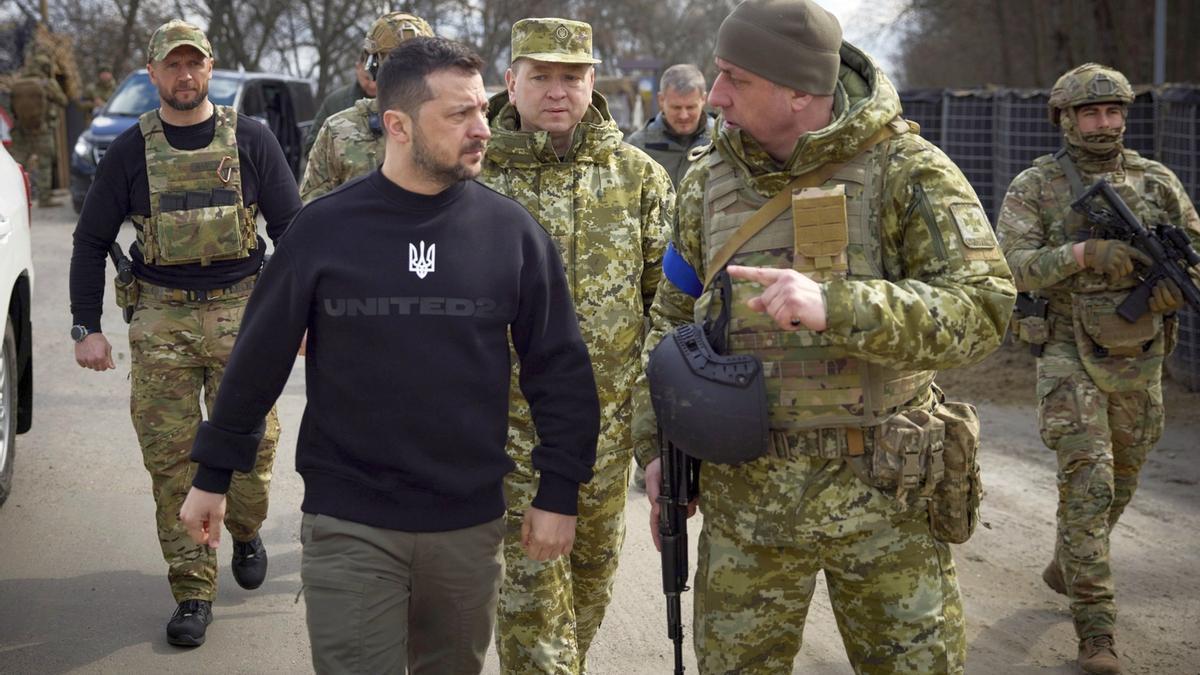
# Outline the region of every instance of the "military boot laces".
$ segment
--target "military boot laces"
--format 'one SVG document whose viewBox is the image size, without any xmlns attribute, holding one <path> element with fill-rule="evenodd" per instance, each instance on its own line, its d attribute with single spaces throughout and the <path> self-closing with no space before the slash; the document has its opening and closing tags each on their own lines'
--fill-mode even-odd
<svg viewBox="0 0 1200 675">
<path fill-rule="evenodd" d="M 232 572 L 236 582 L 243 588 L 250 590 L 258 588 L 265 579 L 268 561 L 266 552 L 260 536 L 256 536 L 252 541 L 244 542 L 234 541 L 234 547 L 231 565 Z"/>
<path fill-rule="evenodd" d="M 1100 635 L 1082 640 L 1079 647 L 1078 664 L 1084 672 L 1094 675 L 1116 675 L 1121 672 L 1112 636 L 1106 635 Z"/>
<path fill-rule="evenodd" d="M 1043 571 L 1042 578 L 1046 585 L 1055 592 L 1062 595 L 1067 595 L 1067 591 L 1063 575 L 1060 567 L 1057 562 L 1052 560 Z"/>
<path fill-rule="evenodd" d="M 166 627 L 168 643 L 178 646 L 195 647 L 203 644 L 206 636 L 206 628 L 212 621 L 211 601 L 195 599 L 180 602 Z"/>
</svg>

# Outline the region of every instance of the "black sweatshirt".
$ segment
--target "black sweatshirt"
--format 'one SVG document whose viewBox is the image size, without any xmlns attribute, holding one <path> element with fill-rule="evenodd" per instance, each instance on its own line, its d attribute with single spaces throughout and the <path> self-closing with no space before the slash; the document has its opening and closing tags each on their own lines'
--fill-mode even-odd
<svg viewBox="0 0 1200 675">
<path fill-rule="evenodd" d="M 151 211 L 145 160 L 145 140 L 137 123 L 115 138 L 99 164 L 94 182 L 86 197 L 74 235 L 74 246 L 70 268 L 71 310 L 75 324 L 85 326 L 92 332 L 99 331 L 104 298 L 106 255 L 124 220 L 130 215 L 149 216 Z M 301 206 L 295 181 L 278 141 L 263 124 L 239 115 L 236 132 L 244 205 L 256 204 L 266 221 L 268 235 L 276 244 Z M 253 274 L 261 267 L 265 244 L 260 237 L 249 258 L 213 262 L 208 266 L 193 264 L 161 266 L 145 264 L 142 253 L 135 245 L 129 253 L 135 277 L 155 285 L 186 290 L 208 290 L 228 287 Z M 215 131 L 215 114 L 205 121 L 191 126 L 173 126 L 163 121 L 164 135 L 172 147 L 183 150 L 197 150 L 211 144 Z"/>
<path fill-rule="evenodd" d="M 478 525 L 504 513 L 502 478 L 515 466 L 505 453 L 511 367 L 509 333 L 520 362 L 520 388 L 530 404 L 540 440 L 531 457 L 542 478 L 533 506 L 558 513 L 575 515 L 579 483 L 590 481 L 599 427 L 599 405 L 587 349 L 581 337 L 561 259 L 550 237 L 519 204 L 475 182 L 459 183 L 432 197 L 401 190 L 378 170 L 310 203 L 300 212 L 262 274 L 251 297 L 209 422 L 201 425 L 190 456 L 201 465 L 192 484 L 210 492 L 227 492 L 232 470 L 247 471 L 253 466 L 264 417 L 283 389 L 305 330 L 307 403 L 297 441 L 296 464 L 306 484 L 302 510 L 384 528 L 408 531 L 443 531 Z"/>
</svg>

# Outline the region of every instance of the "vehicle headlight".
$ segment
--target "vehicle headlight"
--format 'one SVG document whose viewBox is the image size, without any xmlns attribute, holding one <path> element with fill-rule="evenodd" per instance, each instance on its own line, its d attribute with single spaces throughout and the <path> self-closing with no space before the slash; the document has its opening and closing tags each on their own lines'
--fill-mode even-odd
<svg viewBox="0 0 1200 675">
<path fill-rule="evenodd" d="M 74 146 L 74 151 L 75 155 L 83 159 L 90 161 L 92 160 L 92 155 L 93 143 L 83 135 L 80 135 Z"/>
</svg>

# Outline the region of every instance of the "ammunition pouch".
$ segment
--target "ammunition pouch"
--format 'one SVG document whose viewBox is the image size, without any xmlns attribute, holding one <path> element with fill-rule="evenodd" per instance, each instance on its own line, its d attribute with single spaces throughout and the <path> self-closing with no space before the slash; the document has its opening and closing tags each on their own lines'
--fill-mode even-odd
<svg viewBox="0 0 1200 675">
<path fill-rule="evenodd" d="M 957 544 L 967 541 L 973 533 L 979 520 L 982 485 L 977 459 L 980 431 L 978 416 L 973 405 L 959 402 L 944 402 L 939 390 L 936 404 L 931 411 L 916 409 L 896 414 L 886 422 L 871 430 L 874 442 L 869 444 L 869 452 L 861 457 L 848 457 L 847 461 L 862 481 L 892 496 L 899 502 L 911 506 L 924 502 L 933 536 L 940 541 Z"/>
<path fill-rule="evenodd" d="M 135 278 L 124 284 L 118 276 L 114 281 L 115 298 L 117 306 L 123 310 L 123 315 L 124 319 L 127 324 L 131 322 L 132 316 L 140 298 L 140 287 Z"/>
<path fill-rule="evenodd" d="M 868 452 L 860 456 L 851 456 L 846 459 L 862 481 L 892 496 L 899 502 L 911 504 L 920 499 L 928 499 L 944 475 L 944 450 L 945 426 L 941 419 L 924 409 L 912 409 L 891 416 L 886 422 L 865 431 L 873 435 L 873 443 L 868 444 Z"/>
<path fill-rule="evenodd" d="M 1117 308 L 1126 296 L 1126 291 L 1073 294 L 1072 309 L 1076 347 L 1085 370 L 1100 390 L 1110 393 L 1142 390 L 1160 378 L 1164 349 L 1160 335 L 1163 330 L 1163 316 L 1149 311 L 1134 322 L 1129 322 L 1117 315 Z"/>
<path fill-rule="evenodd" d="M 940 541 L 955 544 L 965 543 L 972 535 L 979 521 L 979 512 L 983 489 L 977 458 L 980 435 L 980 425 L 976 409 L 971 404 L 960 402 L 942 402 L 933 413 L 943 422 L 945 430 L 943 449 L 944 476 L 937 485 L 928 504 L 931 533 Z"/>
<path fill-rule="evenodd" d="M 1045 345 L 1050 339 L 1050 322 L 1043 316 L 1014 316 L 1012 323 L 1012 331 L 1017 339 L 1034 347 Z"/>
</svg>

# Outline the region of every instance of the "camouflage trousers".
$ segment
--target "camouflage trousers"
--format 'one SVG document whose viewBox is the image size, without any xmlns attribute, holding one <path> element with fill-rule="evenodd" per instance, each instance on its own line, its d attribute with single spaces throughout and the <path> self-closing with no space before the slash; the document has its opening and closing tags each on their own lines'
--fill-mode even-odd
<svg viewBox="0 0 1200 675">
<path fill-rule="evenodd" d="M 910 508 L 859 480 L 845 461 L 800 456 L 788 460 L 769 456 L 736 467 L 707 464 L 702 468 L 700 505 L 705 518 L 698 543 L 698 563 L 694 584 L 694 642 L 700 673 L 789 674 L 802 644 L 803 630 L 819 570 L 824 572 L 832 608 L 850 663 L 856 673 L 963 673 L 966 647 L 965 627 L 956 574 L 949 546 L 931 536 L 925 508 Z"/>
<path fill-rule="evenodd" d="M 602 449 L 591 482 L 580 486 L 575 544 L 570 554 L 544 563 L 529 559 L 520 545 L 521 526 L 525 507 L 530 504 L 537 488 L 537 478 L 529 464 L 518 462 L 518 468 L 507 476 L 505 487 L 509 506 L 504 544 L 505 576 L 499 595 L 497 627 L 497 649 L 503 673 L 534 673 L 577 674 L 586 672 L 586 655 L 612 597 L 612 589 L 625 532 L 624 512 L 632 458 L 631 450 Z"/>
<path fill-rule="evenodd" d="M 1058 508 L 1055 559 L 1063 573 L 1077 634 L 1081 639 L 1114 633 L 1116 610 L 1110 560 L 1110 534 L 1137 488 L 1140 470 L 1149 452 L 1161 436 L 1164 425 L 1161 380 L 1142 390 L 1110 394 L 1099 389 L 1083 368 L 1074 346 L 1049 344 L 1038 364 L 1039 427 L 1044 444 L 1057 453 Z"/>
<path fill-rule="evenodd" d="M 39 204 L 45 204 L 50 200 L 53 183 L 53 173 L 55 150 L 54 140 L 50 127 L 46 126 L 41 132 L 31 132 L 16 126 L 11 133 L 13 141 L 10 153 L 16 161 L 24 166 L 29 173 Z"/>
<path fill-rule="evenodd" d="M 211 411 L 242 317 L 249 293 L 205 302 L 171 302 L 150 298 L 143 293 L 129 328 L 132 363 L 131 413 L 146 468 L 150 474 L 156 507 L 157 530 L 163 556 L 169 567 L 168 578 L 176 603 L 188 599 L 214 600 L 217 586 L 216 552 L 206 546 L 194 544 L 177 517 L 197 467 L 188 458 L 201 417 L 201 394 L 206 409 Z M 253 540 L 268 512 L 268 491 L 279 433 L 277 414 L 273 408 L 266 419 L 267 427 L 252 473 L 235 472 L 227 497 L 226 528 L 236 541 Z"/>
</svg>

